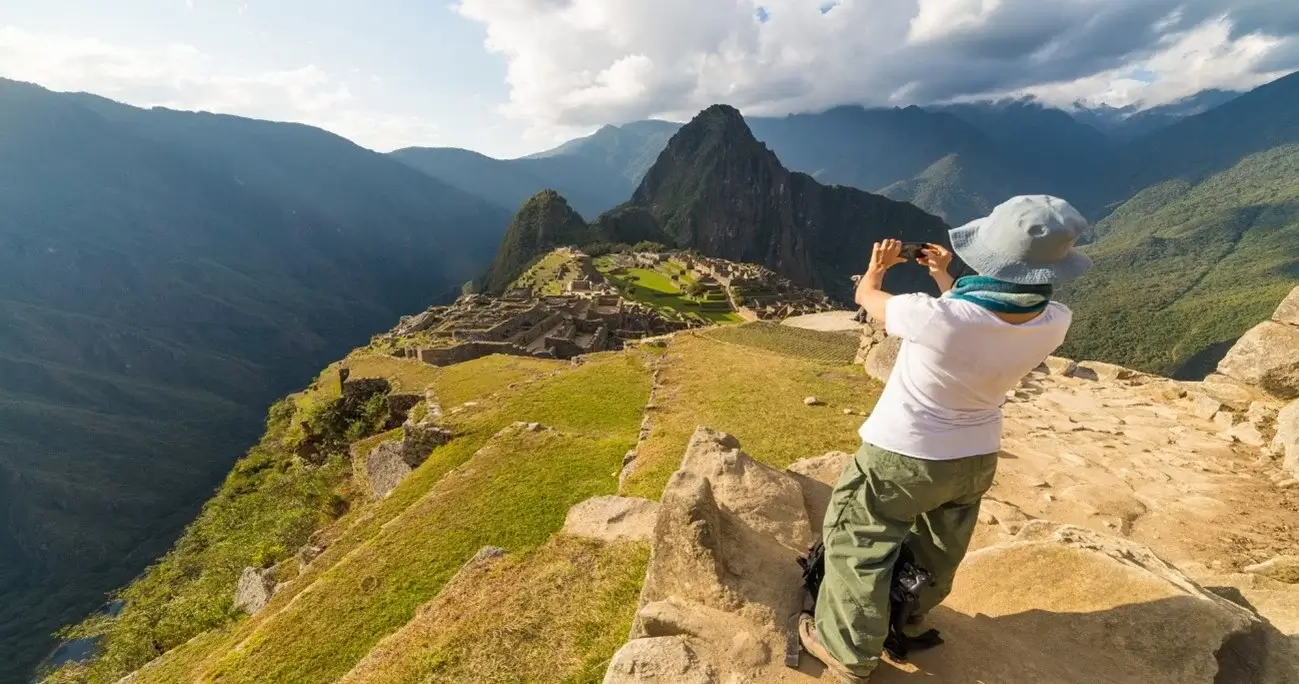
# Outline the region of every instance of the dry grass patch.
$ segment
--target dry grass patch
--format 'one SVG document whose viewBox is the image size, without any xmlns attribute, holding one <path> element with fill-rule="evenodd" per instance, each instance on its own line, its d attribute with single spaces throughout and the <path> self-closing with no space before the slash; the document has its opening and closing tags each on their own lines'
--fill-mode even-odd
<svg viewBox="0 0 1299 684">
<path fill-rule="evenodd" d="M 648 439 L 639 446 L 635 470 L 623 485 L 624 494 L 657 499 L 669 476 L 676 470 L 689 437 L 700 424 L 734 434 L 752 457 L 781 468 L 798 459 L 835 450 L 854 451 L 860 443 L 856 432 L 864 418 L 859 414 L 873 408 L 881 387 L 855 366 L 832 365 L 710 339 L 724 328 L 697 334 L 676 335 L 662 361 L 660 380 L 664 385 L 655 395 Z M 826 405 L 809 407 L 802 402 L 806 396 L 814 396 Z M 854 415 L 844 415 L 844 408 L 853 409 Z"/>
<path fill-rule="evenodd" d="M 380 643 L 339 684 L 393 684 L 418 681 L 428 684 L 530 682 L 600 682 L 612 654 L 624 642 L 634 614 L 649 553 L 646 545 L 607 545 L 560 535 L 530 555 L 519 557 L 512 555 L 477 570 L 469 568 L 420 611 L 409 624 Z"/>
</svg>

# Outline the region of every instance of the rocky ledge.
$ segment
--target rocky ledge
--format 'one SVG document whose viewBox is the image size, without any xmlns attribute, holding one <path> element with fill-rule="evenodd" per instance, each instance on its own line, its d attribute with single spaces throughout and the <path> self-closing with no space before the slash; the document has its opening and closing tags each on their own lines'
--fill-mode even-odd
<svg viewBox="0 0 1299 684">
<path fill-rule="evenodd" d="M 1012 536 L 997 521 L 983 520 L 983 547 L 969 554 L 950 599 L 930 615 L 932 626 L 942 630 L 947 642 L 939 648 L 914 655 L 913 663 L 885 665 L 872 682 L 901 682 L 918 673 L 934 684 L 965 684 L 976 681 L 1087 684 L 1100 681 L 1181 684 L 1276 683 L 1299 681 L 1294 642 L 1245 601 L 1235 602 L 1209 590 L 1144 545 L 1105 530 L 1041 520 L 1025 515 Z M 652 555 L 630 639 L 610 661 L 605 684 L 659 682 L 676 684 L 806 682 L 828 679 L 819 664 L 798 652 L 792 626 L 805 601 L 796 559 L 816 535 L 831 483 L 851 456 L 839 453 L 801 461 L 785 472 L 761 464 L 742 451 L 735 437 L 701 427 L 691 439 L 681 466 L 664 491 L 651 536 Z M 600 504 L 619 514 L 627 507 Z M 989 543 L 988 532 L 1003 536 Z"/>
</svg>

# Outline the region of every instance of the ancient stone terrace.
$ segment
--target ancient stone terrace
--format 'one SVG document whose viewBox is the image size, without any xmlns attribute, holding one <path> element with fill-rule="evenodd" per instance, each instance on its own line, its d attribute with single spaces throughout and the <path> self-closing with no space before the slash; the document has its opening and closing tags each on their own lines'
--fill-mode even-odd
<svg viewBox="0 0 1299 684">
<path fill-rule="evenodd" d="M 781 320 L 789 317 L 833 310 L 837 308 L 823 292 L 799 287 L 767 268 L 754 264 L 733 262 L 718 258 L 682 255 L 675 258 L 703 278 L 711 278 L 729 293 L 737 308 L 749 309 L 760 320 Z"/>
<path fill-rule="evenodd" d="M 395 355 L 420 360 L 438 366 L 453 364 L 492 354 L 568 359 L 584 354 L 621 348 L 623 341 L 668 333 L 688 327 L 686 323 L 666 319 L 648 306 L 625 301 L 616 295 L 600 294 L 593 290 L 554 296 L 534 297 L 530 290 L 519 287 L 499 297 L 478 294 L 461 296 L 453 305 L 432 308 L 418 315 L 403 318 L 397 327 L 376 339 L 375 343 L 392 345 Z"/>
</svg>

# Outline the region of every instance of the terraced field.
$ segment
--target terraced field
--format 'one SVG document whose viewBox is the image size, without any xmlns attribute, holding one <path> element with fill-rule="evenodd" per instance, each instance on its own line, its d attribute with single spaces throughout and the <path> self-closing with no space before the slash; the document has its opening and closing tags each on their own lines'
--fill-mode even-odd
<svg viewBox="0 0 1299 684">
<path fill-rule="evenodd" d="M 723 293 L 713 292 L 697 297 L 687 294 L 681 287 L 690 287 L 695 282 L 688 270 L 671 261 L 655 269 L 639 268 L 615 269 L 609 259 L 598 259 L 595 266 L 628 298 L 657 308 L 670 310 L 684 317 L 695 317 L 709 323 L 722 324 L 741 323 L 744 319 L 731 309 Z M 675 283 L 672 279 L 673 275 L 679 278 Z"/>
</svg>

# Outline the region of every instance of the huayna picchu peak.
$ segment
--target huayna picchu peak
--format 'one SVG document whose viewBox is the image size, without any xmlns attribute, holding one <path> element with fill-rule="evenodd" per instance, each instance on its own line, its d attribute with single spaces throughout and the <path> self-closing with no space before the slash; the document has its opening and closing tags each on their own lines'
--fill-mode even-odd
<svg viewBox="0 0 1299 684">
<path fill-rule="evenodd" d="M 850 300 L 851 278 L 861 267 L 857 254 L 866 253 L 874 242 L 889 236 L 917 242 L 947 243 L 947 226 L 942 220 L 907 203 L 844 186 L 823 186 L 806 174 L 788 171 L 765 145 L 756 139 L 739 111 L 727 105 L 714 105 L 702 111 L 673 135 L 628 202 L 585 224 L 552 189 L 543 191 L 524 204 L 513 221 L 486 282 L 488 291 L 500 291 L 532 261 L 556 246 L 629 245 L 639 241 L 655 241 L 732 261 L 762 264 L 799 285 L 823 290 L 841 301 Z M 890 274 L 890 285 L 901 291 L 930 291 L 933 285 L 922 272 L 907 271 Z"/>
</svg>

